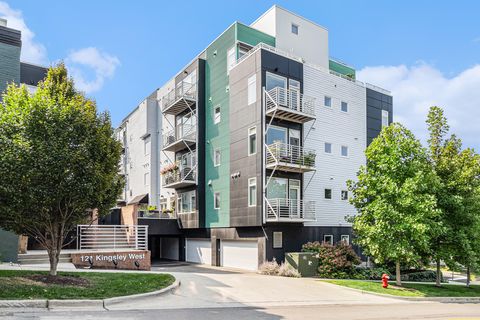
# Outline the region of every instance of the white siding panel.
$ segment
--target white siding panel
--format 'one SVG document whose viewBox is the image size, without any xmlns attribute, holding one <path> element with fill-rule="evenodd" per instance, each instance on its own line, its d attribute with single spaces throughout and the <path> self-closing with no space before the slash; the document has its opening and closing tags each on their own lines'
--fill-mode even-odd
<svg viewBox="0 0 480 320">
<path fill-rule="evenodd" d="M 364 151 L 366 147 L 366 92 L 364 87 L 304 64 L 304 94 L 316 98 L 316 121 L 304 124 L 305 147 L 315 149 L 317 154 L 316 161 L 317 171 L 304 174 L 304 200 L 316 200 L 316 222 L 306 223 L 311 226 L 349 226 L 350 224 L 345 221 L 345 217 L 353 215 L 357 212 L 346 200 L 341 200 L 341 190 L 347 190 L 346 181 L 350 179 L 355 179 L 356 173 L 361 165 L 365 163 Z M 324 142 L 332 142 L 332 154 L 324 153 Z M 332 107 L 328 108 L 323 105 L 325 95 L 332 97 Z M 324 188 L 332 188 L 332 199 L 324 199 Z M 341 145 L 348 146 L 349 157 L 341 157 Z M 348 102 L 348 113 L 341 111 L 341 101 Z"/>
</svg>

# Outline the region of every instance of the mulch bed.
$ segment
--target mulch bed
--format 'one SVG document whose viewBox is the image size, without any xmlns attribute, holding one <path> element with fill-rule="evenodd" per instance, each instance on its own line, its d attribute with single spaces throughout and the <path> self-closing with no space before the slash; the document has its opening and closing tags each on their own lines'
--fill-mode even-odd
<svg viewBox="0 0 480 320">
<path fill-rule="evenodd" d="M 47 285 L 53 284 L 55 285 L 70 286 L 74 286 L 87 287 L 91 284 L 89 280 L 84 278 L 77 277 L 71 276 L 64 276 L 56 275 L 58 276 L 44 275 L 32 275 L 23 277 L 34 281 L 43 283 Z"/>
</svg>

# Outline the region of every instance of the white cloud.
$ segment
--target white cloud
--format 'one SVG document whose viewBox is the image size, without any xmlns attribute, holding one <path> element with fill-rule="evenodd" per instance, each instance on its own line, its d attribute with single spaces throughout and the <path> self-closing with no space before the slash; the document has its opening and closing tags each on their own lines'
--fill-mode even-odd
<svg viewBox="0 0 480 320">
<path fill-rule="evenodd" d="M 101 51 L 94 47 L 88 47 L 73 51 L 68 55 L 65 61 L 70 73 L 75 78 L 76 87 L 88 94 L 100 90 L 103 86 L 105 80 L 113 77 L 116 69 L 120 64 L 120 62 L 118 58 Z M 94 73 L 93 77 L 88 78 L 85 71 L 85 67 L 92 69 Z"/>
<path fill-rule="evenodd" d="M 478 151 L 480 147 L 479 139 L 480 131 L 480 64 L 465 70 L 453 77 L 447 77 L 440 71 L 433 66 L 425 63 L 420 63 L 413 66 L 400 65 L 396 66 L 382 66 L 366 67 L 358 72 L 357 76 L 359 80 L 379 85 L 392 91 L 394 112 L 394 120 L 403 123 L 415 133 L 422 141 L 426 141 L 427 133 L 425 121 L 429 107 L 435 105 L 443 108 L 449 121 L 451 132 L 457 134 L 463 141 L 465 147 L 473 147 Z"/>
<path fill-rule="evenodd" d="M 21 34 L 22 44 L 21 57 L 22 61 L 30 62 L 40 64 L 48 64 L 47 53 L 46 48 L 40 43 L 35 40 L 35 33 L 30 30 L 25 22 L 22 12 L 19 10 L 12 9 L 6 2 L 0 1 L 0 17 L 8 20 L 7 27 L 14 29 L 20 30 L 22 35 Z"/>
</svg>

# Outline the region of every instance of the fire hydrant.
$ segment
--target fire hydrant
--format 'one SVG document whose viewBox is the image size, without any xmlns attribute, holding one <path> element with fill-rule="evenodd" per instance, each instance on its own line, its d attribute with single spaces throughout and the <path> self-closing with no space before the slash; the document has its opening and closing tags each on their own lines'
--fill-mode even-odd
<svg viewBox="0 0 480 320">
<path fill-rule="evenodd" d="M 382 287 L 384 288 L 388 288 L 388 284 L 389 276 L 387 274 L 383 274 L 381 278 L 382 278 Z"/>
</svg>

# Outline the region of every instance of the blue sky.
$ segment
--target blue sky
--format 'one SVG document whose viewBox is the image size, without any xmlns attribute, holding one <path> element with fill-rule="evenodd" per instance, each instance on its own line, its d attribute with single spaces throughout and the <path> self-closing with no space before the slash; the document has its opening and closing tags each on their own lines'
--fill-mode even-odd
<svg viewBox="0 0 480 320">
<path fill-rule="evenodd" d="M 405 1 L 230 1 L 76 1 L 44 1 L 0 1 L 0 16 L 12 17 L 13 23 L 23 24 L 25 50 L 24 59 L 46 65 L 62 59 L 67 62 L 79 83 L 97 101 L 99 108 L 109 110 L 115 125 L 146 96 L 170 78 L 235 20 L 249 24 L 275 3 L 284 7 L 324 26 L 329 30 L 330 55 L 347 62 L 359 70 L 359 78 L 392 90 L 394 97 L 395 119 L 404 122 L 422 139 L 425 135 L 423 120 L 429 104 L 439 104 L 445 107 L 454 131 L 464 139 L 466 145 L 479 149 L 478 135 L 480 131 L 477 127 L 480 120 L 480 25 L 478 17 L 480 1 Z"/>
</svg>

